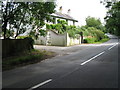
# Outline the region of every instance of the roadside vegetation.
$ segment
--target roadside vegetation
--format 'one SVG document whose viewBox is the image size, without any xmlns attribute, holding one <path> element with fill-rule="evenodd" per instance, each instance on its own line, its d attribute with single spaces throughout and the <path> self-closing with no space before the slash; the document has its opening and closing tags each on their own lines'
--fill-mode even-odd
<svg viewBox="0 0 120 90">
<path fill-rule="evenodd" d="M 105 2 L 105 0 L 100 3 L 103 3 L 108 10 L 105 18 L 106 22 L 105 28 L 106 26 L 106 32 L 108 32 L 115 35 L 120 36 L 120 1 L 118 0 L 107 1 L 107 0 Z"/>
<path fill-rule="evenodd" d="M 45 20 L 50 21 L 51 21 L 50 13 L 51 14 L 55 12 L 56 3 L 55 1 L 51 2 L 44 1 L 42 2 L 15 2 L 12 0 L 5 0 L 2 2 L 1 0 L 1 11 L 3 14 L 1 20 L 2 18 L 2 25 L 1 23 L 2 31 L 1 33 L 0 31 L 0 36 L 4 38 L 3 39 L 4 43 L 2 43 L 2 69 L 3 71 L 6 70 L 21 66 L 29 64 L 38 62 L 47 58 L 54 56 L 54 54 L 53 52 L 43 51 L 33 50 L 35 49 L 30 47 L 33 47 L 33 43 L 31 43 L 31 41 L 33 38 L 37 38 L 39 35 L 44 36 L 46 33 L 46 31 L 41 28 L 45 25 Z M 19 36 L 20 34 L 24 34 L 26 31 L 30 31 L 29 35 L 24 37 Z M 29 39 L 30 38 L 32 39 Z"/>
<path fill-rule="evenodd" d="M 12 69 L 17 67 L 24 66 L 30 64 L 38 63 L 39 62 L 45 59 L 50 58 L 56 55 L 54 54 L 56 53 L 43 50 L 39 50 L 41 51 L 33 49 L 29 51 L 28 50 L 21 53 L 17 53 L 13 56 L 8 57 L 4 58 L 3 57 L 2 64 L 2 69 L 3 71 Z"/>
<path fill-rule="evenodd" d="M 83 34 L 83 38 L 84 37 L 83 43 L 102 43 L 108 41 L 109 39 L 105 34 L 106 28 L 105 30 L 105 26 L 103 26 L 100 20 L 93 17 L 88 16 L 86 19 L 86 24 L 85 26 L 81 26 L 80 28 L 80 26 L 68 25 L 68 23 L 64 20 L 62 20 L 58 19 L 57 22 L 59 24 L 46 24 L 46 28 L 49 30 L 52 30 L 59 34 L 63 34 L 67 32 L 68 33 L 70 37 L 75 38 L 77 38 L 81 36 L 80 32 L 84 33 Z"/>
<path fill-rule="evenodd" d="M 45 24 L 45 20 L 49 21 L 50 22 L 54 22 L 54 20 L 49 15 L 55 12 L 56 2 L 46 2 L 48 1 L 40 2 L 13 2 L 12 0 L 8 1 L 6 0 L 6 2 L 3 2 L 1 7 L 3 15 L 1 27 L 2 27 L 2 32 L 0 32 L 0 36 L 4 38 L 4 40 L 6 40 L 3 50 L 4 51 L 5 57 L 2 58 L 2 67 L 3 71 L 30 64 L 38 62 L 47 58 L 53 57 L 55 54 L 56 53 L 45 51 L 39 51 L 32 48 L 33 47 L 33 43 L 30 41 L 33 39 L 37 39 L 39 35 L 40 36 L 45 36 L 47 31 L 42 28 Z M 103 25 L 100 20 L 100 19 L 93 17 L 88 16 L 86 19 L 86 25 L 82 26 L 67 25 L 69 24 L 64 20 L 57 19 L 57 24 L 46 24 L 46 28 L 49 30 L 53 30 L 57 33 L 59 34 L 63 34 L 67 32 L 71 38 L 77 38 L 81 36 L 82 34 L 80 33 L 83 33 L 83 43 L 102 43 L 107 41 L 110 39 L 104 34 L 108 32 L 113 34 L 120 35 L 120 9 L 120 2 L 113 2 L 115 3 L 109 2 L 103 2 L 106 3 L 106 7 L 109 8 L 108 14 L 105 18 L 106 22 L 106 25 Z M 19 36 L 20 34 L 24 34 L 28 29 L 31 32 L 27 35 L 29 36 Z M 19 41 L 24 42 L 24 40 L 23 41 L 18 39 L 25 39 L 26 38 L 27 42 L 23 43 L 20 43 L 21 42 Z M 11 38 L 16 40 L 10 40 Z M 19 43 L 17 43 L 18 40 Z M 32 37 L 31 39 L 29 38 Z M 9 50 L 8 48 L 9 45 Z M 25 50 L 28 49 L 30 50 Z M 8 56 L 5 55 L 10 55 Z"/>
</svg>

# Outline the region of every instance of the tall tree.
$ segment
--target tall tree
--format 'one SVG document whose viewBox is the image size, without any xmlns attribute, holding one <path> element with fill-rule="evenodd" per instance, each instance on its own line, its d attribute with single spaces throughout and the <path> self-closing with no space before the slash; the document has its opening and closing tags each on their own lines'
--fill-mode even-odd
<svg viewBox="0 0 120 90">
<path fill-rule="evenodd" d="M 99 19 L 92 17 L 88 16 L 86 19 L 86 26 L 89 27 L 94 27 L 101 30 L 103 29 L 102 23 L 101 23 L 100 19 Z"/>
<path fill-rule="evenodd" d="M 117 2 L 106 2 L 106 8 L 108 8 L 107 16 L 105 17 L 106 23 L 106 27 L 108 32 L 113 34 L 118 35 L 120 36 L 120 1 L 115 1 Z"/>
<path fill-rule="evenodd" d="M 43 32 L 41 28 L 43 27 L 45 23 L 44 23 L 46 19 L 49 20 L 50 20 L 50 15 L 52 12 L 53 14 L 55 10 L 54 10 L 56 5 L 55 2 L 49 2 L 45 1 L 41 2 L 16 2 L 13 0 L 9 0 L 9 3 L 8 0 L 4 0 L 6 1 L 2 2 L 2 11 L 3 15 L 2 24 L 2 28 L 4 39 L 9 38 L 10 35 L 7 35 L 7 31 L 12 32 L 10 31 L 15 31 L 16 35 L 15 33 L 15 38 L 20 34 L 24 33 L 24 32 L 29 29 L 27 28 L 31 29 L 34 34 L 37 33 L 37 35 L 42 33 Z"/>
</svg>

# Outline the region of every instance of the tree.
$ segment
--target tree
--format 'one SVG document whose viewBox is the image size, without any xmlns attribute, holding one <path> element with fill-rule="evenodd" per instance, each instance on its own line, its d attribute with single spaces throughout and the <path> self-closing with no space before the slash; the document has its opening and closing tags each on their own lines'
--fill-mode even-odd
<svg viewBox="0 0 120 90">
<path fill-rule="evenodd" d="M 40 29 L 45 25 L 45 20 L 51 21 L 50 14 L 54 13 L 55 9 L 54 11 L 56 4 L 55 6 L 55 2 L 49 2 L 45 1 L 41 2 L 14 2 L 14 0 L 9 0 L 9 3 L 8 0 L 6 0 L 6 1 L 2 3 L 2 11 L 3 15 L 2 24 L 2 30 L 4 38 L 5 39 L 10 37 L 10 35 L 7 35 L 7 31 L 11 32 L 11 31 L 15 30 L 13 31 L 17 34 L 14 37 L 16 38 L 18 35 L 23 33 L 27 30 L 29 29 L 33 31 L 31 32 L 35 34 L 37 33 L 37 35 L 41 35 L 41 32 L 43 33 L 44 30 L 43 30 L 44 29 Z"/>
<path fill-rule="evenodd" d="M 107 16 L 105 17 L 106 23 L 107 32 L 117 35 L 119 35 L 120 37 L 120 1 L 116 2 L 106 2 L 106 8 L 108 8 Z"/>
<path fill-rule="evenodd" d="M 93 17 L 88 16 L 86 19 L 86 26 L 89 27 L 94 27 L 98 29 L 103 30 L 103 26 L 100 20 L 101 19 L 97 19 Z"/>
</svg>

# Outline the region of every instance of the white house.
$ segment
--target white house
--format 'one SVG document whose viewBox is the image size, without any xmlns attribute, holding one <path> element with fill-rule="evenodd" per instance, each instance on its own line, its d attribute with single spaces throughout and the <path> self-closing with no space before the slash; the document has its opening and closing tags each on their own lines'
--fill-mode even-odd
<svg viewBox="0 0 120 90">
<path fill-rule="evenodd" d="M 54 12 L 56 13 L 51 14 L 51 18 L 52 16 L 55 22 L 53 23 L 56 24 L 57 23 L 57 19 L 59 19 L 66 20 L 68 23 L 68 25 L 75 25 L 75 22 L 78 22 L 78 20 L 76 20 L 71 16 L 70 15 L 71 11 L 72 10 L 68 9 L 67 13 L 63 13 L 62 11 L 63 11 L 62 5 L 59 9 L 59 12 Z"/>
<path fill-rule="evenodd" d="M 48 31 L 46 36 L 45 37 L 43 36 L 39 36 L 39 37 L 36 41 L 35 39 L 35 44 L 49 45 L 60 46 L 68 46 L 77 44 L 81 44 L 81 37 L 77 38 L 74 39 L 69 37 L 68 33 L 62 34 L 64 35 L 59 34 L 52 30 L 46 30 Z M 54 12 L 56 13 L 51 14 L 51 19 L 52 17 L 54 21 L 53 24 L 57 24 L 57 21 L 58 19 L 65 20 L 68 22 L 68 25 L 76 25 L 74 24 L 78 22 L 78 21 L 74 19 L 74 18 L 69 15 L 70 11 L 70 9 L 68 10 L 68 14 L 66 14 L 62 13 L 62 7 L 60 7 L 60 11 L 58 12 Z"/>
</svg>

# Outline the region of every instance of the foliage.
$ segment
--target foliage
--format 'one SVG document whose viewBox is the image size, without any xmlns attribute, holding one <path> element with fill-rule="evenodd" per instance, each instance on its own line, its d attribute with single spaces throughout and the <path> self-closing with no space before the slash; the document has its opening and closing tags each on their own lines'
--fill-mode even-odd
<svg viewBox="0 0 120 90">
<path fill-rule="evenodd" d="M 6 36 L 7 38 L 15 36 L 14 35 L 14 30 L 8 30 L 7 28 L 6 32 Z"/>
<path fill-rule="evenodd" d="M 95 42 L 95 38 L 85 38 L 84 41 L 84 43 L 94 43 Z"/>
<path fill-rule="evenodd" d="M 93 27 L 99 29 L 99 30 L 103 30 L 104 28 L 104 27 L 101 22 L 100 19 L 99 19 L 92 17 L 88 16 L 86 19 L 86 27 Z"/>
<path fill-rule="evenodd" d="M 29 36 L 18 36 L 17 39 L 23 39 Z"/>
<path fill-rule="evenodd" d="M 46 28 L 48 29 L 52 29 L 57 31 L 57 33 L 61 34 L 65 34 L 63 33 L 68 32 L 69 36 L 75 38 L 79 36 L 77 35 L 76 37 L 76 34 L 80 33 L 79 32 L 79 30 L 75 27 L 77 26 L 72 25 L 68 25 L 68 23 L 64 20 L 62 20 L 58 19 L 57 22 L 57 24 L 46 24 Z"/>
<path fill-rule="evenodd" d="M 98 44 L 103 43 L 109 40 L 109 38 L 108 37 L 104 37 L 106 38 L 99 40 L 101 41 L 94 41 L 97 39 L 93 38 L 88 38 L 84 39 L 84 43 L 91 43 Z"/>
<path fill-rule="evenodd" d="M 29 30 L 36 31 L 34 32 L 39 32 L 39 30 L 42 30 L 40 29 L 46 24 L 44 23 L 45 19 L 49 21 L 51 21 L 50 14 L 54 12 L 55 6 L 55 2 L 49 2 L 45 1 L 41 2 L 14 2 L 14 0 L 9 0 L 9 2 L 6 0 L 6 2 L 3 2 L 2 5 L 2 11 L 3 15 L 2 22 L 2 28 L 4 39 L 8 38 L 12 35 L 5 35 L 7 34 L 7 30 L 12 31 L 10 30 L 14 30 L 16 34 L 15 37 L 15 38 L 20 34 L 24 33 L 29 27 Z M 41 31 L 40 32 L 41 33 Z"/>
<path fill-rule="evenodd" d="M 77 30 L 76 26 L 70 25 L 69 27 L 68 25 L 68 30 L 67 31 L 70 37 L 74 38 L 78 38 L 80 35 L 78 29 Z"/>
<path fill-rule="evenodd" d="M 106 2 L 106 8 L 108 8 L 107 16 L 105 17 L 106 23 L 107 32 L 117 35 L 119 35 L 120 37 L 120 1 L 116 2 Z"/>
<path fill-rule="evenodd" d="M 94 27 L 89 27 L 83 26 L 78 28 L 80 32 L 81 30 L 83 32 L 83 36 L 86 37 L 84 40 L 85 43 L 92 43 L 100 41 L 105 38 L 106 38 L 105 34 L 103 34 L 105 33 L 100 30 L 98 30 L 98 29 Z"/>
</svg>

